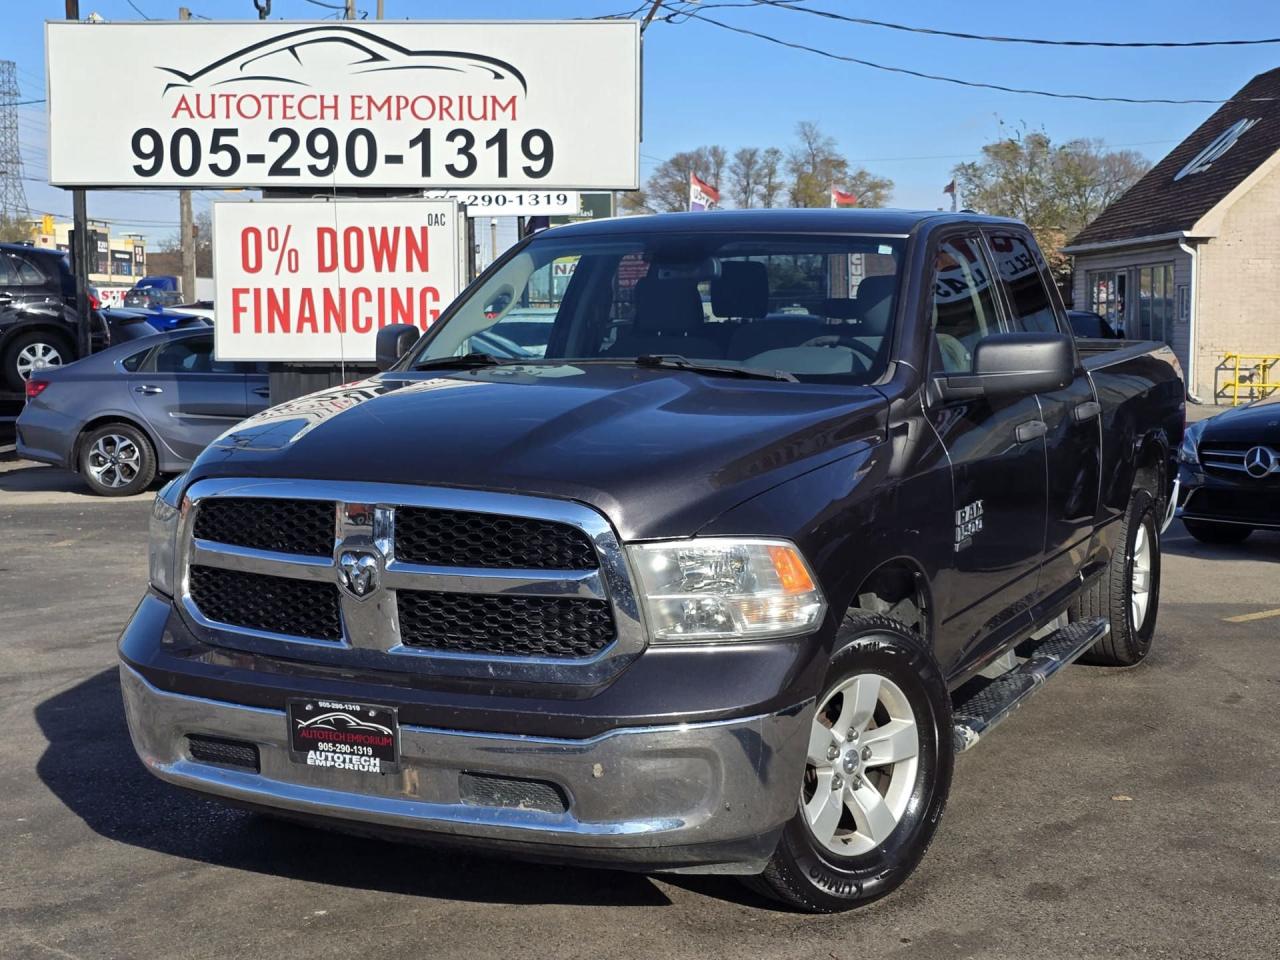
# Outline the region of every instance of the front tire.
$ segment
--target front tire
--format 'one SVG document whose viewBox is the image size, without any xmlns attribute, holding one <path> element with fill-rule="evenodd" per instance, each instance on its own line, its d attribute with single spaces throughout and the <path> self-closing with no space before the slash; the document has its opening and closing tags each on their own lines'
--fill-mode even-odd
<svg viewBox="0 0 1280 960">
<path fill-rule="evenodd" d="M 142 492 L 156 476 L 156 456 L 149 440 L 140 429 L 128 423 L 111 423 L 93 430 L 81 441 L 79 457 L 79 471 L 85 482 L 94 493 L 103 496 L 128 496 Z"/>
<path fill-rule="evenodd" d="M 1231 524 L 1223 524 L 1192 520 L 1185 520 L 1184 525 L 1188 533 L 1198 541 L 1209 544 L 1228 545 L 1242 543 L 1253 533 L 1253 527 Z"/>
<path fill-rule="evenodd" d="M 944 678 L 925 640 L 895 620 L 854 610 L 844 617 L 807 744 L 807 762 L 796 815 L 787 823 L 771 861 L 751 886 L 797 910 L 816 913 L 840 912 L 874 901 L 896 889 L 915 870 L 935 834 L 949 791 L 953 765 L 951 702 Z"/>
<path fill-rule="evenodd" d="M 1161 563 L 1158 503 L 1148 490 L 1135 489 L 1119 529 L 1118 542 L 1107 570 L 1072 603 L 1071 620 L 1077 621 L 1108 617 L 1111 631 L 1080 658 L 1081 663 L 1115 667 L 1129 667 L 1140 663 L 1149 652 L 1154 634 L 1158 610 Z"/>
</svg>

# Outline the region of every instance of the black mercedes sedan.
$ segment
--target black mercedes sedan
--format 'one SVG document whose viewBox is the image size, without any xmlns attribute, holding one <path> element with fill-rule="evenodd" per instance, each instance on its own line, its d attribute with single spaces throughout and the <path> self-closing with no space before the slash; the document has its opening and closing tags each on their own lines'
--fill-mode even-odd
<svg viewBox="0 0 1280 960">
<path fill-rule="evenodd" d="M 1280 393 L 1188 426 L 1179 454 L 1181 499 L 1178 514 L 1193 537 L 1207 543 L 1235 543 L 1243 541 L 1256 529 L 1280 529 Z"/>
</svg>

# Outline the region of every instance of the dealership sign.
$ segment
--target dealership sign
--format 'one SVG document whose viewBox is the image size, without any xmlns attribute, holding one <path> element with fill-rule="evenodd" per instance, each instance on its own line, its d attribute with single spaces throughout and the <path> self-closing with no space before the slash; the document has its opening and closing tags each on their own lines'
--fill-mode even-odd
<svg viewBox="0 0 1280 960">
<path fill-rule="evenodd" d="M 452 200 L 350 200 L 298 199 L 214 204 L 214 272 L 216 284 L 215 354 L 219 360 L 369 362 L 374 359 L 377 330 L 389 324 L 408 323 L 425 331 L 460 290 L 461 219 Z"/>
<path fill-rule="evenodd" d="M 59 186 L 236 187 L 378 187 L 558 191 L 571 188 L 628 189 L 638 187 L 640 33 L 634 21 L 385 23 L 211 22 L 80 23 L 52 21 L 46 25 L 51 183 Z"/>
<path fill-rule="evenodd" d="M 474 191 L 452 190 L 448 191 L 427 191 L 426 196 L 430 198 L 453 199 L 463 206 L 467 217 L 519 216 L 577 216 L 581 211 L 580 192 L 570 190 L 550 191 Z"/>
</svg>

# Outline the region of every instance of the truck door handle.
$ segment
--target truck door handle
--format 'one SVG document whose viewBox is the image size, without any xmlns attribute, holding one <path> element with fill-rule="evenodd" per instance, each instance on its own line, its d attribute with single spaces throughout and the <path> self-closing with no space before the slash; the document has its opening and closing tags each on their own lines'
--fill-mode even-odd
<svg viewBox="0 0 1280 960">
<path fill-rule="evenodd" d="M 267 398 L 270 394 L 270 387 L 257 387 L 259 388 L 254 388 L 252 392 L 259 397 Z"/>
<path fill-rule="evenodd" d="M 133 388 L 135 393 L 143 395 L 155 395 L 163 393 L 163 388 L 152 385 L 140 385 Z"/>
<path fill-rule="evenodd" d="M 1099 403 L 1095 401 L 1087 401 L 1077 405 L 1073 411 L 1073 418 L 1078 422 L 1085 422 L 1094 418 L 1101 414 L 1101 407 Z"/>
<path fill-rule="evenodd" d="M 1048 431 L 1048 425 L 1043 420 L 1030 420 L 1017 425 L 1016 430 L 1016 438 L 1018 443 L 1026 443 L 1044 437 Z"/>
</svg>

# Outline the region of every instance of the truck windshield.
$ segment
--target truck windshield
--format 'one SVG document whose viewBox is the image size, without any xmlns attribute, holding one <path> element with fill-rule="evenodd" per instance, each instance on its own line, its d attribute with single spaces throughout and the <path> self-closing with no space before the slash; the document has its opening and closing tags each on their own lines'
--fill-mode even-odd
<svg viewBox="0 0 1280 960">
<path fill-rule="evenodd" d="M 870 383 L 878 379 L 887 367 L 905 240 L 898 238 L 811 235 L 680 233 L 556 238 L 555 232 L 534 240 L 482 279 L 440 328 L 432 330 L 408 361 L 407 366 L 473 353 L 519 363 L 632 363 L 641 356 L 672 355 L 715 364 L 785 372 L 800 380 Z"/>
</svg>

